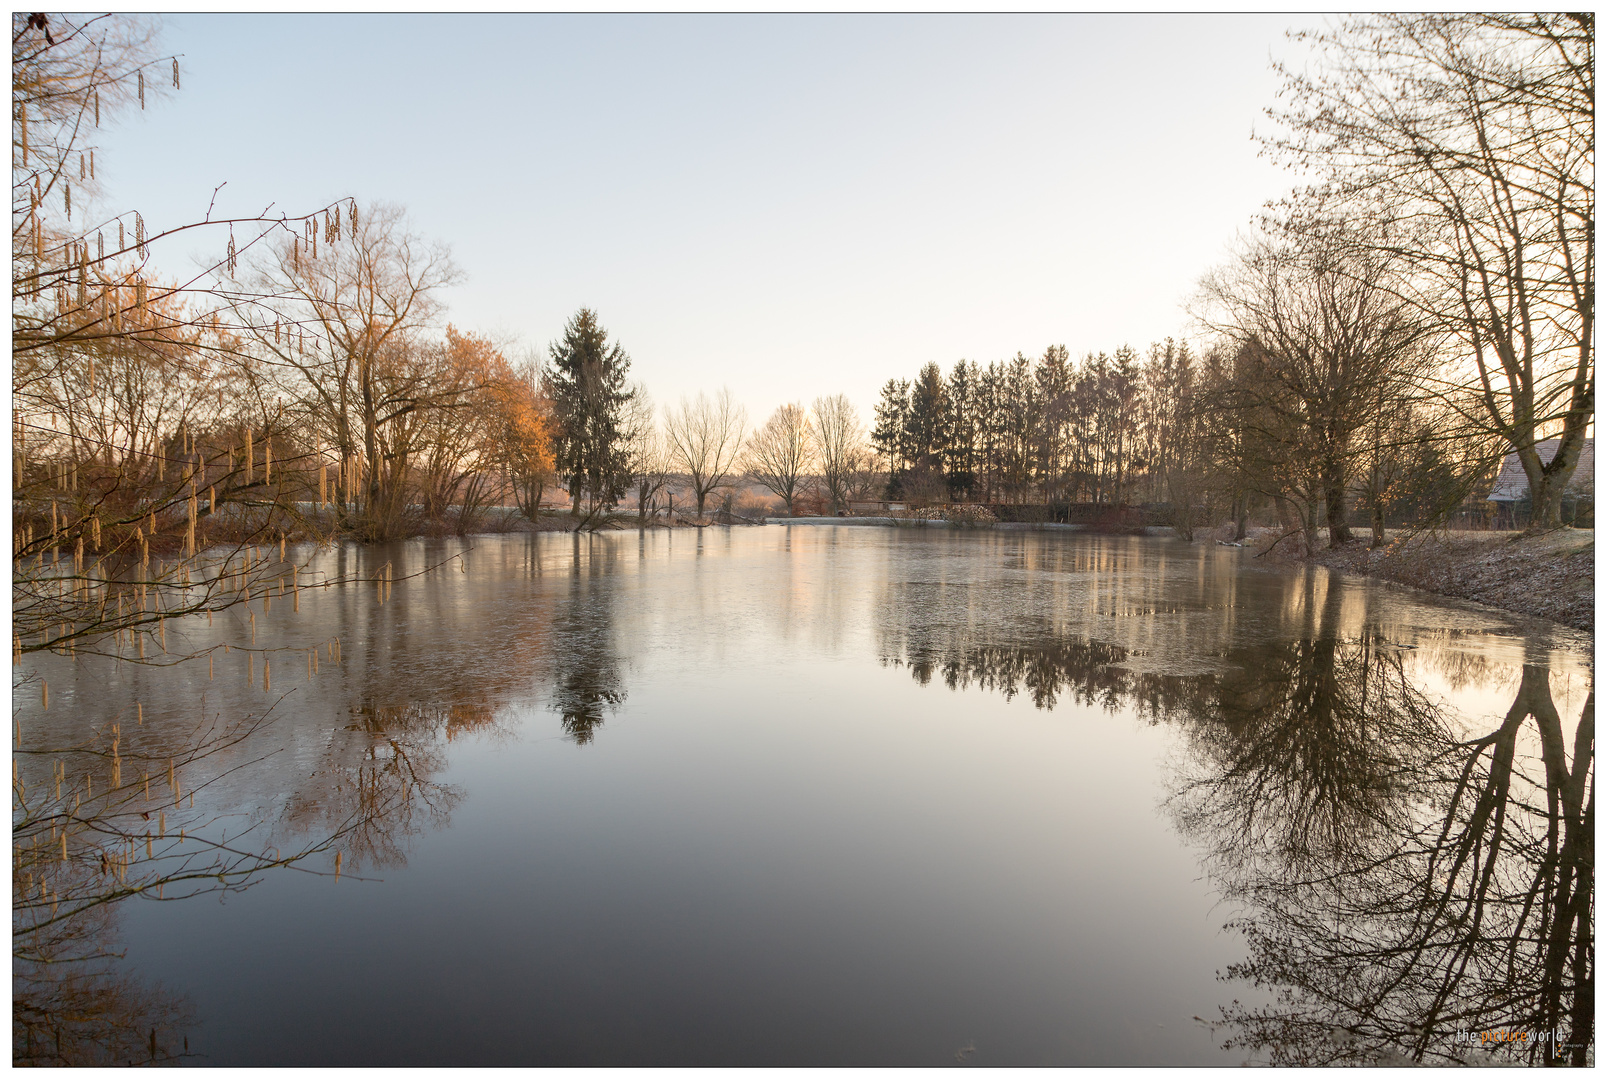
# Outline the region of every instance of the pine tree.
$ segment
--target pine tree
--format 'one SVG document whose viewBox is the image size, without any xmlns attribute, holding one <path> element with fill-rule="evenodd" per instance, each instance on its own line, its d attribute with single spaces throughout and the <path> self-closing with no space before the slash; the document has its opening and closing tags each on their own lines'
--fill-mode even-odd
<svg viewBox="0 0 1607 1080">
<path fill-rule="evenodd" d="M 934 468 L 941 468 L 941 462 L 937 458 L 947 444 L 946 417 L 946 390 L 939 366 L 934 362 L 929 362 L 921 370 L 909 392 L 906 428 L 910 466 L 925 465 Z"/>
<path fill-rule="evenodd" d="M 871 444 L 887 463 L 889 480 L 888 494 L 894 498 L 901 491 L 900 477 L 908 463 L 907 430 L 909 410 L 910 384 L 908 380 L 890 380 L 883 386 L 881 399 L 875 407 L 875 426 L 871 433 Z"/>
<path fill-rule="evenodd" d="M 945 469 L 952 499 L 969 496 L 976 483 L 977 441 L 977 422 L 975 396 L 979 375 L 975 362 L 957 361 L 948 380 L 945 396 L 946 412 L 945 427 L 949 434 L 946 450 Z"/>
<path fill-rule="evenodd" d="M 609 344 L 607 333 L 592 310 L 583 307 L 568 321 L 562 339 L 549 347 L 552 366 L 546 377 L 560 428 L 555 450 L 556 467 L 573 496 L 572 513 L 579 514 L 582 489 L 592 505 L 610 505 L 623 494 L 629 480 L 628 434 L 623 421 L 624 405 L 634 397 L 627 384 L 630 359 L 619 343 Z"/>
</svg>

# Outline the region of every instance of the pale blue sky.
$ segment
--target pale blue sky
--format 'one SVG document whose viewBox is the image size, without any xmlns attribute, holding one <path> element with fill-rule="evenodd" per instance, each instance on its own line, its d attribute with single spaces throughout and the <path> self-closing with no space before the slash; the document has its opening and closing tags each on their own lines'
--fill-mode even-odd
<svg viewBox="0 0 1607 1080">
<path fill-rule="evenodd" d="M 182 54 L 183 89 L 101 133 L 97 164 L 113 208 L 139 209 L 154 230 L 200 216 L 219 182 L 223 215 L 275 207 L 298 213 L 344 196 L 404 203 L 418 231 L 449 243 L 466 280 L 446 296 L 453 323 L 544 347 L 579 305 L 595 307 L 659 402 L 728 384 L 758 421 L 782 401 L 847 391 L 866 413 L 886 378 L 911 376 L 925 361 L 994 360 L 1064 342 L 1077 355 L 1189 333 L 1183 302 L 1263 202 L 1288 188 L 1290 177 L 1259 158 L 1250 134 L 1278 89 L 1268 59 L 1293 54 L 1283 31 L 1313 16 L 292 16 L 175 15 L 163 20 L 164 49 Z"/>
</svg>

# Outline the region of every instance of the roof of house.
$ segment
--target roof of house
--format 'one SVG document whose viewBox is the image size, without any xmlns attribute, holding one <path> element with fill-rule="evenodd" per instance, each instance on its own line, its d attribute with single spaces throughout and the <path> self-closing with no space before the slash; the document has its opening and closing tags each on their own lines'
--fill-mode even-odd
<svg viewBox="0 0 1607 1080">
<path fill-rule="evenodd" d="M 1506 455 L 1500 471 L 1487 498 L 1492 501 L 1515 502 L 1527 497 L 1529 491 L 1528 480 L 1516 452 L 1512 451 Z M 1592 494 L 1594 490 L 1594 438 L 1585 438 L 1576 467 L 1566 489 L 1571 494 Z M 1535 447 L 1542 461 L 1549 462 L 1554 457 L 1559 439 L 1538 440 Z"/>
</svg>

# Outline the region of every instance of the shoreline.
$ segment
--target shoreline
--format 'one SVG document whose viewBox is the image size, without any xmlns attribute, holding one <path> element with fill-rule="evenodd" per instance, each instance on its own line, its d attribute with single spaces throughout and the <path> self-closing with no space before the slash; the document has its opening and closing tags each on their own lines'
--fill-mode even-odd
<svg viewBox="0 0 1607 1080">
<path fill-rule="evenodd" d="M 1364 538 L 1337 549 L 1322 548 L 1309 558 L 1288 552 L 1288 544 L 1274 544 L 1278 530 L 1253 528 L 1241 546 L 1282 565 L 1309 564 L 1399 584 L 1449 598 L 1469 601 L 1512 614 L 1545 619 L 1594 636 L 1594 530 L 1567 527 L 1534 537 L 1516 533 L 1462 532 L 1396 537 L 1382 548 L 1369 548 Z M 818 518 L 769 519 L 771 524 L 827 525 L 832 524 L 880 525 L 904 528 L 962 528 L 1002 531 L 1100 532 L 1088 526 L 1053 523 L 1000 522 L 970 526 L 942 520 L 878 517 Z M 1133 532 L 1106 535 L 1176 536 L 1168 526 L 1147 526 Z M 1192 543 L 1220 543 L 1221 530 L 1201 530 Z"/>
<path fill-rule="evenodd" d="M 1267 557 L 1282 563 L 1316 564 L 1338 571 L 1396 583 L 1441 596 L 1469 601 L 1513 614 L 1548 620 L 1594 636 L 1594 530 L 1567 527 L 1535 536 L 1486 532 L 1431 534 L 1394 538 L 1382 548 L 1369 548 L 1365 537 L 1337 549 L 1323 548 L 1309 558 L 1274 552 Z M 1253 535 L 1245 547 L 1258 546 Z"/>
<path fill-rule="evenodd" d="M 1322 548 L 1308 558 L 1297 553 L 1289 539 L 1277 544 L 1278 530 L 1253 527 L 1241 545 L 1224 542 L 1225 529 L 1201 529 L 1190 543 L 1234 545 L 1279 566 L 1320 565 L 1336 571 L 1380 579 L 1453 599 L 1467 600 L 1512 614 L 1545 619 L 1594 636 L 1594 530 L 1568 527 L 1537 536 L 1495 532 L 1457 532 L 1392 538 L 1383 548 L 1369 548 L 1364 529 L 1355 541 L 1338 549 Z M 1089 525 L 1046 522 L 969 522 L 885 516 L 764 518 L 737 523 L 639 520 L 632 515 L 607 518 L 595 524 L 596 531 L 763 526 L 839 526 L 1017 532 L 1053 532 L 1180 539 L 1170 526 L 1147 526 L 1111 533 Z M 465 533 L 423 531 L 401 539 L 545 532 L 575 532 L 578 521 L 564 513 L 502 522 L 503 528 L 484 528 Z"/>
</svg>

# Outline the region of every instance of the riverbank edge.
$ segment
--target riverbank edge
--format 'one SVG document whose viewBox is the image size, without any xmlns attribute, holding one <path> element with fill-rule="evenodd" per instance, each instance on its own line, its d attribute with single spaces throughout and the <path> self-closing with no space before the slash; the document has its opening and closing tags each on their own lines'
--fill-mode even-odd
<svg viewBox="0 0 1607 1080">
<path fill-rule="evenodd" d="M 956 522 L 943 519 L 897 518 L 882 516 L 865 516 L 861 517 L 771 517 L 764 520 L 767 525 L 868 525 L 901 528 L 950 528 L 981 531 L 1021 531 L 1086 532 L 1106 534 L 1105 530 L 1090 525 L 1047 522 L 988 522 L 982 523 Z M 1114 535 L 1175 536 L 1175 531 L 1169 526 L 1148 526 L 1119 532 Z"/>
<path fill-rule="evenodd" d="M 1336 549 L 1323 548 L 1308 558 L 1275 529 L 1252 529 L 1242 543 L 1229 545 L 1278 565 L 1320 565 L 1344 573 L 1374 578 L 1521 616 L 1542 618 L 1594 636 L 1594 530 L 1569 528 L 1531 537 L 1513 533 L 1452 533 L 1397 537 L 1383 548 L 1370 548 L 1364 539 Z M 1088 525 L 1045 522 L 953 522 L 948 520 L 881 516 L 817 517 L 770 517 L 750 523 L 787 526 L 870 526 L 905 529 L 956 529 L 974 531 L 1103 533 Z M 540 521 L 503 522 L 504 528 L 476 531 L 480 534 L 574 531 L 578 521 L 567 514 L 543 514 Z M 633 516 L 611 516 L 600 523 L 607 532 L 635 528 L 696 528 L 691 522 L 639 521 Z M 1121 535 L 1177 538 L 1174 528 L 1150 525 Z M 1223 543 L 1231 529 L 1201 531 L 1191 543 Z"/>
<path fill-rule="evenodd" d="M 1538 535 L 1476 533 L 1405 536 L 1381 548 L 1370 548 L 1365 540 L 1320 550 L 1308 558 L 1270 555 L 1279 562 L 1321 565 L 1340 572 L 1374 578 L 1522 616 L 1542 618 L 1594 636 L 1595 626 L 1594 563 L 1594 530 L 1565 528 Z"/>
<path fill-rule="evenodd" d="M 1308 558 L 1291 551 L 1292 543 L 1279 544 L 1276 530 L 1251 530 L 1242 547 L 1282 565 L 1316 564 L 1344 573 L 1370 577 L 1518 615 L 1545 619 L 1594 636 L 1594 532 L 1589 529 L 1566 528 L 1535 536 L 1511 533 L 1429 534 L 1397 538 L 1383 548 L 1370 548 L 1363 539 L 1336 549 L 1324 548 Z M 965 526 L 943 520 L 872 517 L 844 518 L 817 517 L 769 520 L 773 524 L 826 525 L 875 525 L 905 528 L 965 528 L 1001 531 L 1090 532 L 1088 525 L 1006 522 Z M 1171 527 L 1151 526 L 1134 535 L 1176 537 Z M 1193 543 L 1219 543 L 1215 530 L 1206 530 Z"/>
</svg>

